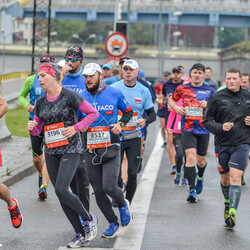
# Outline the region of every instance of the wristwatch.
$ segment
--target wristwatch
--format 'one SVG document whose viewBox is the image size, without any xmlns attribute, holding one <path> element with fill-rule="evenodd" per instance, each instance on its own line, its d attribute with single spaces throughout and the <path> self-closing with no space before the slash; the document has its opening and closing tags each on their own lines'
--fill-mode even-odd
<svg viewBox="0 0 250 250">
<path fill-rule="evenodd" d="M 125 125 L 123 121 L 118 121 L 118 122 L 120 125 L 122 129 Z"/>
</svg>

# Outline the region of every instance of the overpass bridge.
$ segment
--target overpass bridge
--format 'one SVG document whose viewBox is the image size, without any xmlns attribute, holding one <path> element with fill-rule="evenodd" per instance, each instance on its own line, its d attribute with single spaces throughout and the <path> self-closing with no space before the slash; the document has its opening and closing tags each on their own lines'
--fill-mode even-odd
<svg viewBox="0 0 250 250">
<path fill-rule="evenodd" d="M 171 0 L 167 1 L 147 0 L 134 0 L 131 5 L 130 14 L 129 18 L 131 23 L 136 23 L 157 24 L 161 23 L 175 25 L 206 26 L 237 27 L 243 27 L 248 28 L 250 25 L 250 0 Z M 113 22 L 115 13 L 116 0 L 76 0 L 72 1 L 64 0 L 52 0 L 51 18 L 55 19 L 91 21 L 104 22 Z M 32 17 L 33 13 L 33 0 L 23 8 L 17 3 L 12 4 L 5 11 L 15 17 Z M 128 11 L 127 8 L 127 0 L 122 0 L 122 20 L 127 20 Z M 48 13 L 37 9 L 37 17 L 42 18 L 47 18 Z M 173 15 L 177 11 L 181 12 L 181 15 Z"/>
</svg>

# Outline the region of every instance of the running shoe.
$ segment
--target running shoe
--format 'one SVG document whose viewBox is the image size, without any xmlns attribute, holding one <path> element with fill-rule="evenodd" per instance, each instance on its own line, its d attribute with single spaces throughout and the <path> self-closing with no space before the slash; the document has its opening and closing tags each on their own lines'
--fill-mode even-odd
<svg viewBox="0 0 250 250">
<path fill-rule="evenodd" d="M 167 142 L 164 142 L 162 146 L 161 147 L 161 148 L 165 148 L 167 146 Z"/>
<path fill-rule="evenodd" d="M 230 204 L 226 202 L 223 204 L 225 205 L 224 210 L 224 219 L 225 221 L 228 216 L 229 216 Z"/>
<path fill-rule="evenodd" d="M 83 237 L 81 233 L 76 233 L 76 235 L 73 239 L 72 241 L 67 244 L 67 248 L 78 248 L 83 247 L 88 245 L 88 241 L 85 240 L 84 235 Z"/>
<path fill-rule="evenodd" d="M 111 223 L 110 222 L 109 227 L 101 236 L 101 237 L 106 238 L 113 238 L 119 234 L 120 233 L 120 229 L 119 225 L 113 224 L 115 223 Z"/>
<path fill-rule="evenodd" d="M 246 183 L 244 179 L 244 174 L 241 179 L 241 183 L 242 187 L 244 185 L 246 185 Z"/>
<path fill-rule="evenodd" d="M 39 189 L 41 187 L 42 183 L 42 174 L 40 172 L 38 175 L 38 181 Z"/>
<path fill-rule="evenodd" d="M 182 178 L 182 186 L 189 186 L 187 178 Z"/>
<path fill-rule="evenodd" d="M 47 189 L 46 188 L 41 186 L 40 190 L 39 188 L 39 194 L 38 192 L 39 196 L 40 201 L 41 200 L 45 200 L 47 197 Z"/>
<path fill-rule="evenodd" d="M 181 177 L 181 173 L 176 173 L 174 180 L 174 184 L 179 185 Z"/>
<path fill-rule="evenodd" d="M 188 196 L 187 201 L 189 201 L 191 203 L 196 203 L 197 201 L 197 193 L 195 189 L 191 189 Z"/>
<path fill-rule="evenodd" d="M 84 222 L 80 219 L 81 222 L 85 232 L 85 237 L 87 241 L 91 241 L 92 240 L 96 237 L 97 233 L 97 227 L 98 221 L 98 217 L 94 215 L 90 214 L 90 215 L 92 219 L 91 221 L 86 221 Z"/>
<path fill-rule="evenodd" d="M 203 185 L 204 177 L 199 177 L 197 174 L 196 181 L 196 190 L 197 194 L 200 194 L 201 193 L 203 189 Z"/>
<path fill-rule="evenodd" d="M 10 213 L 12 224 L 14 228 L 19 228 L 21 226 L 23 219 L 23 217 L 18 205 L 18 203 L 16 199 L 12 198 L 13 202 L 14 200 L 15 206 L 11 208 L 8 207 L 8 209 Z"/>
<path fill-rule="evenodd" d="M 176 174 L 176 166 L 174 164 L 172 167 L 171 174 Z"/>
<path fill-rule="evenodd" d="M 130 209 L 129 201 L 125 199 L 126 204 L 123 207 L 119 208 L 121 223 L 122 227 L 125 227 L 129 225 L 132 219 L 132 215 Z"/>
<path fill-rule="evenodd" d="M 230 213 L 228 217 L 226 218 L 225 223 L 226 223 L 225 228 L 228 229 L 233 229 L 234 225 L 235 227 L 236 219 L 235 214 L 231 213 Z"/>
</svg>

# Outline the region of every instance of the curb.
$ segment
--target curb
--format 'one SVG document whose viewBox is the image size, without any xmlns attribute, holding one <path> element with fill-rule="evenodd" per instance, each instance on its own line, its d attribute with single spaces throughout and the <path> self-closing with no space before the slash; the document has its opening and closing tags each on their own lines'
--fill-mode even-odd
<svg viewBox="0 0 250 250">
<path fill-rule="evenodd" d="M 13 175 L 9 175 L 9 176 L 6 175 L 0 178 L 1 182 L 7 186 L 8 187 L 15 184 L 16 183 L 21 180 L 31 175 L 37 171 L 33 165 L 30 166 L 25 168 L 20 168 L 22 169 L 15 170 Z"/>
</svg>

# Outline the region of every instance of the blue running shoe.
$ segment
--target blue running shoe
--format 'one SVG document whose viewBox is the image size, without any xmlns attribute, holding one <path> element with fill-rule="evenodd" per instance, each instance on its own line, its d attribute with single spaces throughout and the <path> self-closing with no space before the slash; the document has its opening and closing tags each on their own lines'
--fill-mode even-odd
<svg viewBox="0 0 250 250">
<path fill-rule="evenodd" d="M 67 248 L 78 248 L 83 247 L 88 245 L 88 243 L 82 235 L 81 233 L 77 233 L 75 237 L 74 237 L 72 241 L 67 244 Z"/>
<path fill-rule="evenodd" d="M 181 177 L 181 173 L 176 173 L 174 180 L 174 184 L 179 185 Z"/>
<path fill-rule="evenodd" d="M 196 188 L 197 194 L 200 194 L 201 193 L 203 189 L 203 185 L 204 177 L 199 177 L 197 174 L 196 181 Z"/>
<path fill-rule="evenodd" d="M 46 188 L 41 186 L 40 190 L 39 188 L 39 194 L 38 192 L 39 196 L 40 201 L 41 200 L 45 200 L 47 197 L 47 189 Z"/>
<path fill-rule="evenodd" d="M 101 237 L 106 238 L 113 238 L 119 234 L 120 233 L 120 229 L 119 225 L 113 224 L 115 223 L 111 223 L 110 222 L 109 227 L 101 236 Z"/>
<path fill-rule="evenodd" d="M 182 178 L 182 186 L 189 186 L 187 178 Z"/>
<path fill-rule="evenodd" d="M 96 237 L 97 233 L 97 227 L 98 221 L 98 217 L 94 215 L 90 214 L 90 215 L 92 219 L 91 221 L 83 221 L 81 217 L 82 216 L 79 216 L 81 223 L 85 232 L 85 238 L 87 241 L 91 241 L 92 240 Z"/>
<path fill-rule="evenodd" d="M 171 174 L 176 174 L 176 166 L 174 164 L 172 167 Z"/>
<path fill-rule="evenodd" d="M 187 201 L 189 201 L 191 203 L 196 203 L 197 201 L 197 193 L 195 189 L 191 189 L 188 196 Z"/>
<path fill-rule="evenodd" d="M 122 227 L 125 227 L 129 225 L 132 219 L 132 215 L 130 209 L 129 201 L 125 199 L 126 204 L 123 207 L 119 208 L 121 223 Z"/>
</svg>

